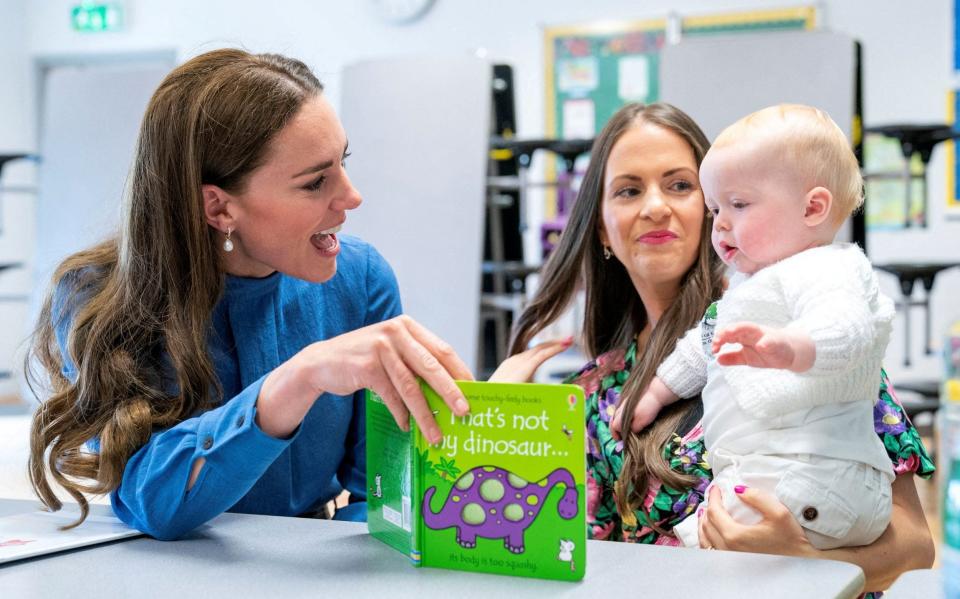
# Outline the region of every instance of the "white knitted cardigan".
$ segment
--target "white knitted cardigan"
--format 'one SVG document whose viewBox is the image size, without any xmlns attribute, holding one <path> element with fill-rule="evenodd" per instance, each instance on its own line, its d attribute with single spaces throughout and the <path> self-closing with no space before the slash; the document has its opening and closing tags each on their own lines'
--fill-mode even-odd
<svg viewBox="0 0 960 599">
<path fill-rule="evenodd" d="M 786 370 L 740 366 L 724 367 L 722 372 L 735 399 L 746 413 L 757 418 L 771 418 L 790 412 L 826 404 L 863 400 L 876 401 L 881 363 L 890 334 L 894 310 L 893 302 L 881 293 L 870 263 L 858 247 L 851 244 L 834 244 L 804 251 L 765 268 L 749 277 L 737 276 L 718 304 L 717 330 L 735 323 L 746 321 L 777 328 L 789 327 L 799 329 L 810 335 L 816 346 L 815 364 L 809 371 L 799 374 Z M 657 375 L 680 397 L 689 397 L 701 391 L 707 382 L 707 361 L 699 327 L 679 339 L 676 350 L 658 367 Z"/>
</svg>

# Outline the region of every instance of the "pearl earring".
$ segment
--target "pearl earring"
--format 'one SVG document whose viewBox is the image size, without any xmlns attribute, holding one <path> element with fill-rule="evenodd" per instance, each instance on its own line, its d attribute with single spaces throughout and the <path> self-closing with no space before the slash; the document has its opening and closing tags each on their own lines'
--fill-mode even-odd
<svg viewBox="0 0 960 599">
<path fill-rule="evenodd" d="M 224 251 L 228 252 L 232 252 L 234 248 L 234 244 L 230 238 L 232 233 L 232 228 L 228 228 L 226 235 L 226 239 L 223 244 Z"/>
<path fill-rule="evenodd" d="M 604 259 L 608 260 L 612 257 L 612 253 L 609 247 L 604 245 L 603 247 L 603 251 Z"/>
</svg>

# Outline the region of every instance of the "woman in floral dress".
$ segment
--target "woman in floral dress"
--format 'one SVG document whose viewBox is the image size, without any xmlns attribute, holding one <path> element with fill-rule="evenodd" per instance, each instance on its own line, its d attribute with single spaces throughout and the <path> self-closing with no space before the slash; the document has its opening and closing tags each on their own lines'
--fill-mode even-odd
<svg viewBox="0 0 960 599">
<path fill-rule="evenodd" d="M 641 393 L 677 340 L 703 316 L 707 307 L 721 295 L 725 284 L 723 266 L 710 245 L 710 227 L 697 174 L 709 142 L 699 128 L 684 112 L 665 104 L 630 104 L 613 116 L 595 141 L 579 195 L 557 248 L 544 268 L 537 293 L 518 321 L 510 358 L 496 372 L 493 380 L 528 380 L 543 361 L 566 346 L 570 341 L 542 344 L 526 351 L 532 339 L 563 314 L 580 288 L 586 293 L 581 343 L 595 359 L 567 380 L 583 387 L 587 395 L 588 473 L 587 513 L 592 538 L 676 546 L 672 526 L 689 516 L 700 517 L 702 545 L 723 549 L 834 559 L 853 563 L 865 570 L 867 590 L 886 589 L 904 570 L 931 567 L 933 546 L 912 475 L 927 477 L 934 471 L 932 462 L 883 373 L 875 413 L 875 428 L 886 446 L 898 475 L 893 487 L 893 510 L 889 529 L 870 546 L 818 551 L 807 542 L 799 525 L 773 495 L 749 488 L 739 497 L 764 516 L 757 525 L 736 524 L 717 500 L 697 515 L 711 474 L 701 426 L 702 408 L 699 397 L 680 402 L 659 413 L 657 420 L 639 433 L 627 433 L 622 442 L 612 438 L 609 424 L 618 405 L 629 415 Z"/>
</svg>

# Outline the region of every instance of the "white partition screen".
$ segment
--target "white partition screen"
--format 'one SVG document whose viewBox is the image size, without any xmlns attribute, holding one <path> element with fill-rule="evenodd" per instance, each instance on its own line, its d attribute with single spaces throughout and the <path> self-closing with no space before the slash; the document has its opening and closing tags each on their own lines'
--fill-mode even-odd
<svg viewBox="0 0 960 599">
<path fill-rule="evenodd" d="M 349 175 L 364 199 L 362 206 L 348 215 L 343 233 L 357 235 L 376 246 L 397 273 L 405 312 L 450 343 L 471 368 L 477 367 L 480 287 L 485 205 L 485 184 L 490 125 L 492 65 L 476 58 L 406 58 L 364 62 L 344 68 L 341 81 L 341 116 L 353 155 L 348 162 Z"/>
<path fill-rule="evenodd" d="M 695 119 L 711 140 L 725 127 L 750 112 L 778 103 L 796 103 L 812 105 L 826 111 L 850 138 L 854 103 L 855 81 L 855 47 L 853 39 L 843 33 L 803 32 L 758 33 L 686 39 L 675 45 L 666 45 L 661 54 L 660 99 L 682 109 Z"/>
</svg>

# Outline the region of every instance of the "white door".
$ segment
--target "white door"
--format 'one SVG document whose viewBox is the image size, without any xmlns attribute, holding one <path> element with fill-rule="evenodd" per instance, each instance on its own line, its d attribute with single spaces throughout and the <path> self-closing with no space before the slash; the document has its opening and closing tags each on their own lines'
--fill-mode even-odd
<svg viewBox="0 0 960 599">
<path fill-rule="evenodd" d="M 123 65 L 87 66 L 60 66 L 48 71 L 45 79 L 40 141 L 41 164 L 37 219 L 37 239 L 34 265 L 36 280 L 43 285 L 63 258 L 112 234 L 117 226 L 122 196 L 132 158 L 140 122 L 149 98 L 170 67 L 157 65 L 139 66 Z"/>
<path fill-rule="evenodd" d="M 39 182 L 36 209 L 36 233 L 33 254 L 28 263 L 34 283 L 30 295 L 29 308 L 24 308 L 24 336 L 32 329 L 34 319 L 56 266 L 68 255 L 110 236 L 117 228 L 122 197 L 142 116 L 151 94 L 174 64 L 172 53 L 167 57 L 138 62 L 114 58 L 97 58 L 82 64 L 46 65 L 41 86 Z M 5 348 L 0 348 L 0 364 L 11 363 L 19 371 L 19 361 L 7 355 Z M 29 393 L 21 383 L 21 395 L 29 399 Z"/>
</svg>

